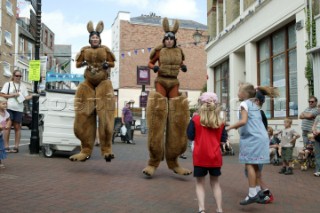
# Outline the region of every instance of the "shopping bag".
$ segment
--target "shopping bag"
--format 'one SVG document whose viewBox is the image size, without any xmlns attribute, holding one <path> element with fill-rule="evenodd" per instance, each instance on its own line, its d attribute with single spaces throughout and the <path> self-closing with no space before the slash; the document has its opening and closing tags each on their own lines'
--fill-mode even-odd
<svg viewBox="0 0 320 213">
<path fill-rule="evenodd" d="M 127 132 L 127 127 L 126 129 L 125 125 L 122 125 L 121 129 L 120 129 L 122 137 L 123 136 L 125 136 Z"/>
</svg>

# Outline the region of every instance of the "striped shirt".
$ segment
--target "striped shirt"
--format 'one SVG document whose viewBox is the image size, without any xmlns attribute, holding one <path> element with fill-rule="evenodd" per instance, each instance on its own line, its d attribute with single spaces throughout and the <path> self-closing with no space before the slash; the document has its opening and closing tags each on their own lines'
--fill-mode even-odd
<svg viewBox="0 0 320 213">
<path fill-rule="evenodd" d="M 312 127 L 314 122 L 314 119 L 302 119 L 302 124 L 301 126 L 302 130 L 303 130 L 311 132 L 312 131 Z M 305 113 L 312 113 L 314 116 L 314 118 L 319 114 L 318 109 L 317 107 L 312 108 L 308 107 L 304 112 Z"/>
</svg>

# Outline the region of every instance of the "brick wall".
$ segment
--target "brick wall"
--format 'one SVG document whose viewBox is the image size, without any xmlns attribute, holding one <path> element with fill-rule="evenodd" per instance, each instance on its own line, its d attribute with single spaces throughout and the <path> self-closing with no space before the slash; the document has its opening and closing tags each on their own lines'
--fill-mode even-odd
<svg viewBox="0 0 320 213">
<path fill-rule="evenodd" d="M 120 81 L 119 88 L 140 88 L 141 86 L 136 84 L 136 80 L 137 66 L 147 66 L 150 54 L 147 48 L 156 46 L 161 44 L 164 34 L 162 26 L 156 26 L 137 24 L 132 24 L 127 21 L 121 21 L 120 37 Z M 185 54 L 186 58 L 185 63 L 189 69 L 187 73 L 180 72 L 178 77 L 180 81 L 180 89 L 187 90 L 201 90 L 206 81 L 206 54 L 204 48 L 205 42 L 198 45 L 193 44 L 194 41 L 192 36 L 196 29 L 184 29 L 180 28 L 176 36 L 178 40 L 177 43 L 182 45 L 181 47 Z M 151 85 L 146 87 L 147 89 L 151 87 L 154 88 L 154 81 L 156 74 L 155 75 L 151 69 Z M 137 54 L 133 53 L 135 49 L 139 50 Z M 139 49 L 144 48 L 144 55 Z M 129 51 L 131 52 L 131 57 L 126 53 Z M 125 53 L 125 57 L 121 57 L 121 53 Z"/>
<path fill-rule="evenodd" d="M 6 5 L 6 1 L 1 1 L 2 3 L 1 7 L 2 13 L 1 12 L 2 17 L 2 21 L 1 26 L 2 33 L 0 49 L 1 54 L 0 57 L 0 61 L 2 62 L 4 61 L 9 63 L 10 65 L 10 69 L 11 73 L 13 72 L 14 68 L 15 47 L 16 15 L 16 6 L 17 2 L 15 1 L 11 1 L 12 5 L 12 8 L 13 16 L 9 15 L 7 12 Z M 3 75 L 4 71 L 3 70 L 3 65 L 1 62 L 0 67 L 0 87 L 2 87 L 4 83 L 10 80 L 11 79 Z M 7 45 L 5 42 L 4 35 L 5 37 L 5 31 L 11 32 L 11 36 L 12 46 Z"/>
</svg>

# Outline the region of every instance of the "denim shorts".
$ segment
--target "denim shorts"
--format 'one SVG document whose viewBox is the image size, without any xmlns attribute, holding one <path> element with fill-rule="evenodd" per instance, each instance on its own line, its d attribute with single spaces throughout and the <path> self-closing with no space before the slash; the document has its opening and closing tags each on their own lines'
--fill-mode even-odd
<svg viewBox="0 0 320 213">
<path fill-rule="evenodd" d="M 203 177 L 207 175 L 208 173 L 208 171 L 211 176 L 220 176 L 221 174 L 221 168 L 219 167 L 213 167 L 209 168 L 197 166 L 194 166 L 194 177 Z"/>
<path fill-rule="evenodd" d="M 10 115 L 10 118 L 12 122 L 20 123 L 21 124 L 22 122 L 23 112 L 16 111 L 8 109 L 7 110 Z"/>
</svg>

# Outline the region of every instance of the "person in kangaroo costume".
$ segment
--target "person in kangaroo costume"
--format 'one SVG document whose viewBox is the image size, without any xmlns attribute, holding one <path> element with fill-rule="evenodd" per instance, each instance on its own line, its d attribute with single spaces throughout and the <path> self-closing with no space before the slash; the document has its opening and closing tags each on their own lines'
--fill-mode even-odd
<svg viewBox="0 0 320 213">
<path fill-rule="evenodd" d="M 99 121 L 99 137 L 102 157 L 109 163 L 114 156 L 112 152 L 112 137 L 114 125 L 114 114 L 115 106 L 114 93 L 111 81 L 109 79 L 110 67 L 114 67 L 115 56 L 113 54 L 107 46 L 101 45 L 101 40 L 100 35 L 104 28 L 103 22 L 99 21 L 95 30 L 92 21 L 89 21 L 87 25 L 87 29 L 89 33 L 89 40 L 90 46 L 83 47 L 76 57 L 76 68 L 85 67 L 84 76 L 85 80 L 78 87 L 75 96 L 75 111 L 74 132 L 76 136 L 81 142 L 81 149 L 80 153 L 73 155 L 69 158 L 72 161 L 84 161 L 90 158 L 93 149 L 96 133 L 97 124 L 96 120 L 98 115 Z"/>
<path fill-rule="evenodd" d="M 177 77 L 180 71 L 187 72 L 187 67 L 183 63 L 185 57 L 182 49 L 176 46 L 177 41 L 175 35 L 179 28 L 179 22 L 176 20 L 172 29 L 170 29 L 168 18 L 164 18 L 162 23 L 165 34 L 161 45 L 158 46 L 153 49 L 150 54 L 150 60 L 148 64 L 149 68 L 154 70 L 157 75 L 155 82 L 155 91 L 150 92 L 147 104 L 146 115 L 148 130 L 148 139 L 149 159 L 147 167 L 143 169 L 143 173 L 148 176 L 152 176 L 162 160 L 165 158 L 169 169 L 180 175 L 189 175 L 193 172 L 189 170 L 181 167 L 178 163 L 178 157 L 185 152 L 187 145 L 187 137 L 186 132 L 189 121 L 189 109 L 187 97 L 183 94 L 179 92 L 179 81 Z M 166 135 L 164 144 L 164 135 Z"/>
</svg>

